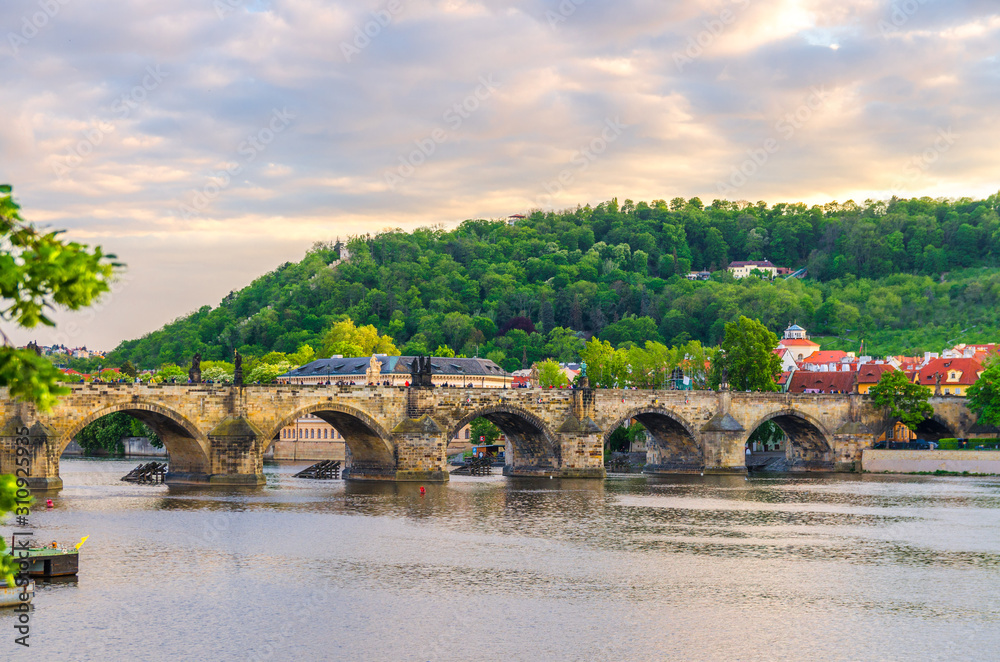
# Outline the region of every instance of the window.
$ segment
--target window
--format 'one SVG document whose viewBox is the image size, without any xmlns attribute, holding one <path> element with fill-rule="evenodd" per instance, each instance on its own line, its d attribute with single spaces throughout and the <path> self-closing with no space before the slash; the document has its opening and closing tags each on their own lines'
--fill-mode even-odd
<svg viewBox="0 0 1000 662">
<path fill-rule="evenodd" d="M 470 440 L 471 430 L 469 427 L 466 427 L 465 431 L 465 435 L 464 435 L 466 440 Z"/>
<path fill-rule="evenodd" d="M 945 394 L 950 394 L 950 390 L 949 388 L 945 388 L 944 391 Z"/>
<path fill-rule="evenodd" d="M 303 435 L 303 430 L 301 429 L 299 429 L 298 438 L 301 439 Z"/>
<path fill-rule="evenodd" d="M 324 429 L 323 432 L 323 438 L 326 439 L 328 438 L 328 429 Z"/>
</svg>

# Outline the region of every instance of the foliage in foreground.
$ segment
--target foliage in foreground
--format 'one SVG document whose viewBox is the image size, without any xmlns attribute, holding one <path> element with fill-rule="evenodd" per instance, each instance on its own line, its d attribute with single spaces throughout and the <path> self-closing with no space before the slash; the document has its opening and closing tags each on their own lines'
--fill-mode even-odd
<svg viewBox="0 0 1000 662">
<path fill-rule="evenodd" d="M 39 325 L 55 326 L 47 312 L 58 307 L 73 310 L 88 306 L 108 289 L 117 263 L 110 262 L 99 247 L 92 250 L 80 243 L 60 241 L 57 232 L 42 233 L 21 218 L 18 205 L 14 202 L 9 185 L 0 185 L 0 323 L 10 323 L 29 330 Z M 6 335 L 0 328 L 0 387 L 7 387 L 11 396 L 32 402 L 42 410 L 50 409 L 59 395 L 68 390 L 58 384 L 63 375 L 49 360 L 29 350 L 18 350 L 10 346 Z M 0 518 L 16 507 L 17 478 L 4 474 L 0 479 Z M 13 584 L 14 559 L 5 552 L 5 543 L 0 541 L 0 575 Z"/>
<path fill-rule="evenodd" d="M 106 260 L 115 256 L 104 254 L 99 246 L 91 250 L 84 244 L 60 241 L 57 232 L 42 233 L 21 218 L 19 206 L 13 201 L 10 185 L 0 185 L 0 323 L 10 323 L 29 330 L 39 325 L 55 326 L 47 312 L 57 307 L 74 310 L 88 306 L 108 290 L 117 264 Z M 6 386 L 12 396 L 33 402 L 42 409 L 49 409 L 66 390 L 58 384 L 62 374 L 48 360 L 28 350 L 19 350 L 11 347 L 5 334 L 0 330 L 4 342 L 0 347 L 0 387 Z"/>
</svg>

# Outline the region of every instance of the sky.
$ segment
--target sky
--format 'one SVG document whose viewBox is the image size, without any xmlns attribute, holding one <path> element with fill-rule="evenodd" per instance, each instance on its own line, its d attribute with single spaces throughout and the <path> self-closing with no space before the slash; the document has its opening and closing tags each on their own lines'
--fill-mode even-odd
<svg viewBox="0 0 1000 662">
<path fill-rule="evenodd" d="M 341 2 L 315 0 L 3 0 L 0 9 L 0 183 L 11 183 L 25 219 L 117 255 L 128 266 L 109 295 L 87 312 L 57 315 L 57 330 L 5 330 L 17 344 L 32 339 L 107 350 L 221 298 L 284 262 L 299 260 L 312 244 L 367 232 L 441 224 L 619 200 L 688 198 L 819 203 L 907 196 L 983 197 L 998 192 L 1000 7 L 995 0 L 514 0 L 392 0 Z"/>
</svg>

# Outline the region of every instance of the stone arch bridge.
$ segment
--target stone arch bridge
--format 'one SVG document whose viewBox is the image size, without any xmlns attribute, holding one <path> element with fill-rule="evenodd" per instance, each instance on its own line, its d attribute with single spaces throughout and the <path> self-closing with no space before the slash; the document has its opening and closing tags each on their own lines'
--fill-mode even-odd
<svg viewBox="0 0 1000 662">
<path fill-rule="evenodd" d="M 864 395 L 842 395 L 593 389 L 569 390 L 377 387 L 365 386 L 267 386 L 78 384 L 49 412 L 43 413 L 0 390 L 0 473 L 12 473 L 29 458 L 29 485 L 38 488 L 60 488 L 59 457 L 83 426 L 112 412 L 125 412 L 155 429 L 171 455 L 168 483 L 263 484 L 263 456 L 285 425 L 306 414 L 313 414 L 334 426 L 347 442 L 346 478 L 360 480 L 447 481 L 446 444 L 464 424 L 479 416 L 492 420 L 505 434 L 509 443 L 505 475 L 603 478 L 603 449 L 610 432 L 634 417 L 650 431 L 647 473 L 745 472 L 744 443 L 759 424 L 772 419 L 789 436 L 788 460 L 793 471 L 850 471 L 859 465 L 861 449 L 870 446 L 882 423 Z M 961 398 L 932 398 L 935 413 L 930 434 L 965 437 L 975 421 Z M 18 456 L 17 445 L 31 450 Z"/>
</svg>

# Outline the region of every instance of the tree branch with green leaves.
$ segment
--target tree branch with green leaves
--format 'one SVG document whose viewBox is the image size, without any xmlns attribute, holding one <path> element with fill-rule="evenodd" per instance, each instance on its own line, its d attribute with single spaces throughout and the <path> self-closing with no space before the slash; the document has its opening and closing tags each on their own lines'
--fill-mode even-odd
<svg viewBox="0 0 1000 662">
<path fill-rule="evenodd" d="M 986 364 L 985 369 L 979 376 L 976 381 L 967 391 L 967 403 L 970 410 L 976 412 L 979 424 L 997 427 L 997 435 L 1000 439 L 1000 358 L 994 358 Z"/>
<path fill-rule="evenodd" d="M 9 185 L 0 185 L 0 323 L 10 323 L 27 330 L 41 325 L 55 327 L 49 313 L 57 308 L 77 310 L 90 305 L 108 290 L 118 264 L 112 261 L 114 256 L 103 253 L 100 247 L 90 248 L 83 244 L 61 241 L 58 231 L 42 232 L 23 220 Z M 5 332 L 0 328 L 3 344 L 0 348 L 0 387 L 7 387 L 11 397 L 27 400 L 44 410 L 51 408 L 57 397 L 69 390 L 57 385 L 62 374 L 51 362 L 29 350 L 19 350 L 13 347 Z"/>
<path fill-rule="evenodd" d="M 877 384 L 870 389 L 869 394 L 875 407 L 883 411 L 883 432 L 887 432 L 897 419 L 914 432 L 918 424 L 933 415 L 933 408 L 929 403 L 930 392 L 927 388 L 911 382 L 904 372 L 890 369 L 882 374 Z"/>
</svg>

